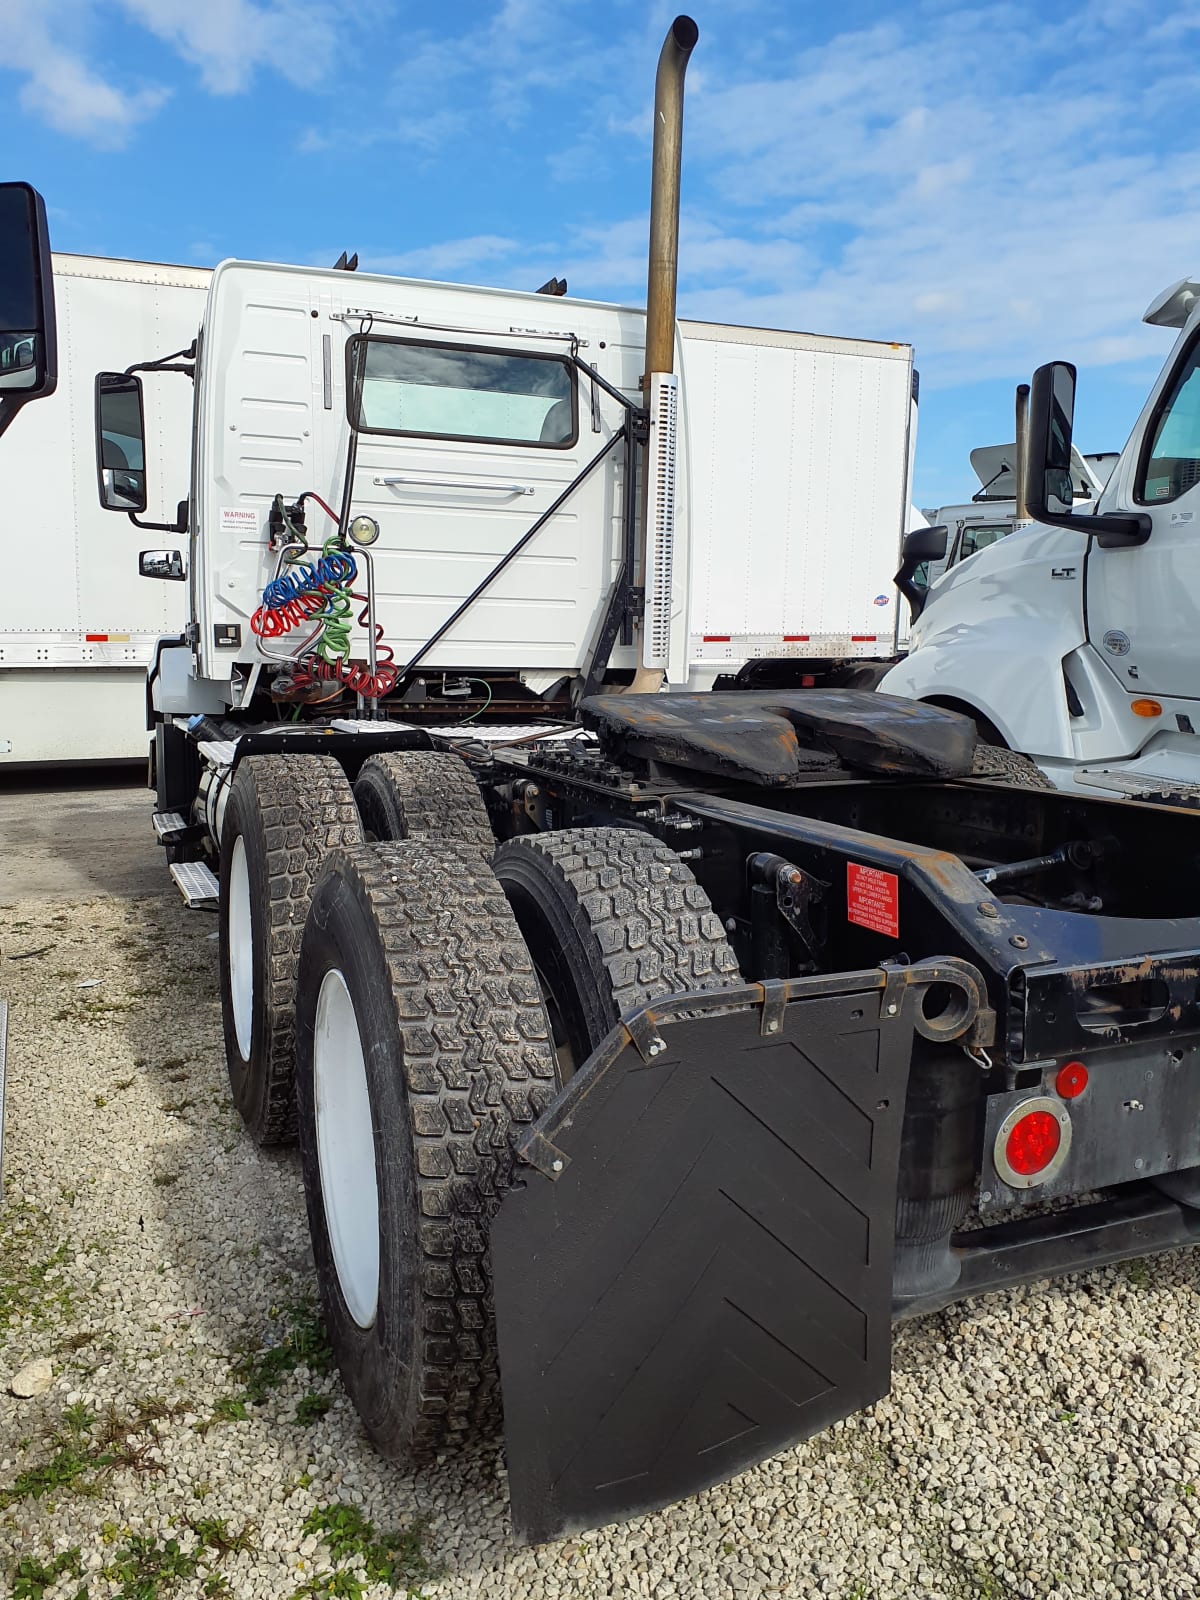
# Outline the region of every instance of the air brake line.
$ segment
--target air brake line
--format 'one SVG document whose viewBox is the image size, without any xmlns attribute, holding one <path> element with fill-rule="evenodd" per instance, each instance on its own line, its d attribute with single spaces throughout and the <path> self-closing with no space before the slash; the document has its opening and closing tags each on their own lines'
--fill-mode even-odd
<svg viewBox="0 0 1200 1600">
<path fill-rule="evenodd" d="M 359 625 L 370 627 L 370 597 L 353 591 L 359 565 L 334 532 L 326 541 L 316 562 L 303 560 L 312 550 L 279 495 L 274 502 L 289 539 L 281 555 L 281 571 L 264 587 L 262 604 L 251 617 L 251 631 L 262 640 L 278 638 L 310 623 L 315 625 L 312 633 L 288 660 L 294 663 L 295 686 L 306 689 L 319 681 L 337 682 L 365 699 L 378 700 L 393 690 L 398 676 L 392 649 L 383 641 L 383 626 L 375 624 L 376 669 L 350 658 L 353 602 L 362 602 Z M 300 499 L 313 498 L 335 522 L 337 517 L 320 497 L 308 490 Z"/>
</svg>

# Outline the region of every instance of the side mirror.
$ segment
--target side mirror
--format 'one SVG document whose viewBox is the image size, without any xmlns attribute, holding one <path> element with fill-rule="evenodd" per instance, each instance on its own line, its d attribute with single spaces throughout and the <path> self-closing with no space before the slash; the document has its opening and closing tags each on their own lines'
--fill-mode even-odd
<svg viewBox="0 0 1200 1600">
<path fill-rule="evenodd" d="M 948 531 L 945 525 L 912 529 L 904 538 L 901 551 L 902 561 L 906 566 L 910 561 L 914 567 L 924 561 L 937 561 L 945 558 L 948 542 Z"/>
<path fill-rule="evenodd" d="M 141 379 L 119 373 L 99 373 L 96 382 L 96 448 L 100 503 L 103 508 L 131 513 L 144 512 L 147 506 L 144 449 L 144 423 Z"/>
<path fill-rule="evenodd" d="M 1079 514 L 1073 510 L 1072 437 L 1077 375 L 1074 365 L 1066 362 L 1051 362 L 1037 369 L 1032 380 L 1029 407 L 1029 442 L 1025 458 L 1024 497 L 1029 514 L 1035 521 L 1072 528 L 1093 535 L 1103 548 L 1143 544 L 1150 536 L 1153 521 L 1144 513 Z"/>
<path fill-rule="evenodd" d="M 187 578 L 181 554 L 178 550 L 150 550 L 139 552 L 139 575 L 162 580 L 183 581 Z"/>
<path fill-rule="evenodd" d="M 1034 375 L 1030 399 L 1029 447 L 1026 458 L 1025 500 L 1030 514 L 1036 517 L 1070 515 L 1073 505 L 1072 442 L 1077 372 L 1073 364 L 1053 361 L 1039 368 Z"/>
<path fill-rule="evenodd" d="M 945 559 L 948 541 L 948 530 L 943 524 L 937 526 L 913 529 L 905 537 L 902 543 L 902 560 L 901 567 L 894 580 L 896 587 L 909 604 L 912 622 L 916 621 L 924 608 L 928 595 L 928 580 L 923 584 L 914 581 L 918 570 L 924 563 Z"/>
<path fill-rule="evenodd" d="M 39 193 L 26 183 L 0 183 L 0 433 L 24 403 L 54 393 L 57 377 L 57 352 L 52 269 L 44 203 Z"/>
</svg>

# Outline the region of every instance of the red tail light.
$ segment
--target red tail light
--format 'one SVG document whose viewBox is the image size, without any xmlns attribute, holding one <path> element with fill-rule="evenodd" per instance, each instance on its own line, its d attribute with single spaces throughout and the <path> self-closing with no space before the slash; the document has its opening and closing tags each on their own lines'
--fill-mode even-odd
<svg viewBox="0 0 1200 1600">
<path fill-rule="evenodd" d="M 1061 1100 L 1047 1096 L 1038 1096 L 1020 1102 L 1011 1109 L 997 1130 L 993 1150 L 993 1160 L 998 1176 L 1012 1189 L 1026 1190 L 1047 1182 L 1061 1170 L 1069 1152 L 1072 1128 L 1069 1113 Z"/>
<path fill-rule="evenodd" d="M 1006 1157 L 1013 1171 L 1026 1177 L 1038 1174 L 1048 1167 L 1057 1154 L 1062 1142 L 1058 1120 L 1047 1111 L 1033 1111 L 1020 1118 L 1009 1132 L 1006 1142 Z"/>
</svg>

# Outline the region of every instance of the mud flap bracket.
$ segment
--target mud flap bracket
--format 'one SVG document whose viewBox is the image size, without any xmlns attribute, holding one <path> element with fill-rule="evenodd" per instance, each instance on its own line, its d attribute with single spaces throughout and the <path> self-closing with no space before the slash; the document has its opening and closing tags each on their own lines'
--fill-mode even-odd
<svg viewBox="0 0 1200 1600">
<path fill-rule="evenodd" d="M 506 1195 L 492 1228 L 491 1245 L 512 1515 L 519 1538 L 540 1541 L 651 1511 L 726 1479 L 873 1402 L 889 1390 L 893 1247 L 899 1146 L 912 1042 L 925 990 L 935 982 L 964 992 L 963 1027 L 969 1029 L 983 987 L 973 968 L 949 959 L 903 969 L 812 977 L 668 997 L 614 1028 L 518 1148 L 526 1164 L 523 1182 Z"/>
</svg>

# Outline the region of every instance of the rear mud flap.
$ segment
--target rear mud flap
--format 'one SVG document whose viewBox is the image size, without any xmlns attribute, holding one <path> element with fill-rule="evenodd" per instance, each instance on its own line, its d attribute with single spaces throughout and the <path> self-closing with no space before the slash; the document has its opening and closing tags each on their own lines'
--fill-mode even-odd
<svg viewBox="0 0 1200 1600">
<path fill-rule="evenodd" d="M 929 982 L 948 982 L 957 1001 L 942 1015 L 964 1030 L 974 1021 L 983 989 L 973 968 L 949 961 L 670 998 L 625 1019 L 578 1073 L 523 1141 L 524 1184 L 507 1194 L 490 1233 L 512 1515 L 517 1536 L 533 1543 L 655 1510 L 734 1475 L 882 1397 L 890 1386 L 892 1267 L 898 1155 L 914 1026 L 927 1033 L 919 1004 Z"/>
</svg>

